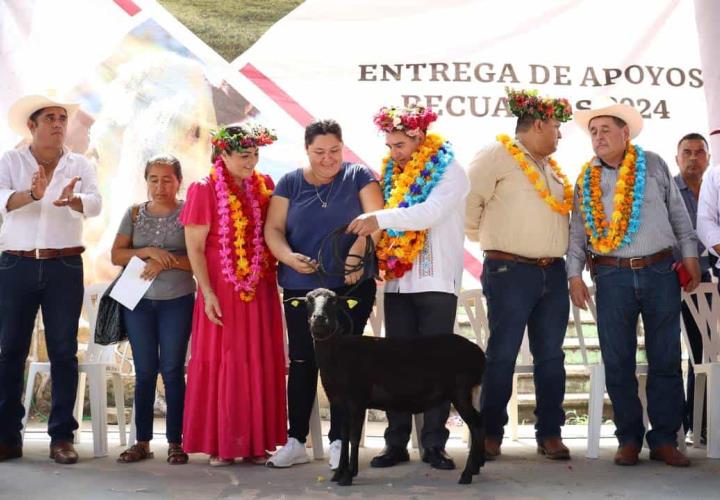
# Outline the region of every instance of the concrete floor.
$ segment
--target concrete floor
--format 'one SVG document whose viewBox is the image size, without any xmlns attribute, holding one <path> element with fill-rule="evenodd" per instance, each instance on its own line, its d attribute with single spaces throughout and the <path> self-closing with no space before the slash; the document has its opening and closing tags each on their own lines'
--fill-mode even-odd
<svg viewBox="0 0 720 500">
<path fill-rule="evenodd" d="M 169 466 L 164 459 L 166 447 L 163 435 L 156 435 L 154 450 L 157 458 L 134 464 L 117 464 L 114 459 L 122 451 L 116 432 L 110 432 L 110 456 L 92 459 L 92 437 L 85 422 L 82 442 L 78 447 L 81 457 L 80 463 L 72 466 L 59 466 L 47 458 L 48 438 L 42 425 L 35 424 L 26 435 L 25 458 L 0 464 L 0 499 L 22 500 L 27 499 L 156 499 L 177 498 L 200 499 L 229 498 L 256 499 L 289 499 L 358 498 L 408 499 L 423 498 L 448 499 L 472 498 L 493 499 L 577 498 L 582 500 L 615 498 L 642 499 L 720 499 L 720 461 L 704 458 L 704 449 L 689 449 L 693 465 L 687 469 L 675 469 L 647 459 L 648 451 L 644 450 L 641 463 L 635 467 L 619 467 L 612 464 L 612 456 L 616 447 L 611 428 L 604 428 L 601 457 L 597 461 L 584 458 L 586 428 L 582 426 L 565 426 L 564 435 L 574 457 L 569 461 L 555 463 L 536 454 L 531 426 L 521 426 L 519 442 L 505 440 L 501 459 L 487 464 L 469 487 L 458 485 L 459 471 L 437 471 L 419 461 L 417 451 L 411 453 L 411 462 L 388 469 L 371 469 L 368 463 L 381 447 L 383 424 L 371 423 L 368 432 L 367 447 L 361 450 L 360 472 L 352 487 L 340 487 L 329 481 L 331 474 L 325 460 L 281 470 L 243 463 L 223 468 L 210 468 L 205 455 L 192 455 L 190 463 L 184 466 Z M 447 448 L 460 467 L 465 463 L 466 449 L 461 439 L 462 427 L 454 427 Z"/>
</svg>

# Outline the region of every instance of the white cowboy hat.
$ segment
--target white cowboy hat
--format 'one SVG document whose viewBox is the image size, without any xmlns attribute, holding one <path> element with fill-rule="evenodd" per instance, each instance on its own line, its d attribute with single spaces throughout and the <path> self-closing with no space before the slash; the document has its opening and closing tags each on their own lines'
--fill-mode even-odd
<svg viewBox="0 0 720 500">
<path fill-rule="evenodd" d="M 60 107 L 66 110 L 69 119 L 79 108 L 79 104 L 60 102 L 43 95 L 28 95 L 17 100 L 10 108 L 8 115 L 8 122 L 11 129 L 25 138 L 32 139 L 31 133 L 27 125 L 28 118 L 35 112 L 41 109 L 49 107 Z"/>
<path fill-rule="evenodd" d="M 579 110 L 574 113 L 574 121 L 584 132 L 589 133 L 589 124 L 592 119 L 601 116 L 612 116 L 622 119 L 627 125 L 629 129 L 630 139 L 633 139 L 639 135 L 643 127 L 643 119 L 640 113 L 633 107 L 629 105 L 615 102 L 608 97 L 599 97 L 593 99 L 591 109 L 585 110 Z"/>
</svg>

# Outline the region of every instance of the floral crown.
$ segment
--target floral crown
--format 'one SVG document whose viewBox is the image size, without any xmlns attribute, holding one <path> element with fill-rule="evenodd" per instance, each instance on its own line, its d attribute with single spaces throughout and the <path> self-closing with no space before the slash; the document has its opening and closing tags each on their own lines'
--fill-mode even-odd
<svg viewBox="0 0 720 500">
<path fill-rule="evenodd" d="M 235 150 L 239 152 L 252 147 L 259 147 L 272 144 L 278 139 L 274 132 L 261 125 L 255 124 L 233 124 L 231 125 L 222 126 L 215 130 L 211 131 L 211 143 L 213 147 L 214 156 L 218 155 L 222 152 L 230 153 Z"/>
<path fill-rule="evenodd" d="M 373 119 L 380 131 L 388 133 L 396 131 L 402 131 L 412 137 L 417 136 L 421 131 L 426 132 L 430 124 L 437 120 L 438 115 L 429 108 L 418 105 L 411 105 L 411 106 L 400 108 L 394 106 L 381 108 Z"/>
<path fill-rule="evenodd" d="M 560 122 L 565 122 L 571 119 L 572 115 L 572 108 L 568 100 L 563 98 L 556 99 L 548 97 L 538 97 L 538 90 L 516 90 L 506 87 L 507 100 L 510 110 L 516 117 L 521 118 L 527 116 L 537 119 L 543 120 L 554 119 Z"/>
</svg>

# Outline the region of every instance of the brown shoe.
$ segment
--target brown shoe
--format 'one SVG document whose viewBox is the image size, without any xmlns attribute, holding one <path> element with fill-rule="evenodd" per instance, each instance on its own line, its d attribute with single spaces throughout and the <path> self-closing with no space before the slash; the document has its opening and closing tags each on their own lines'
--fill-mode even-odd
<svg viewBox="0 0 720 500">
<path fill-rule="evenodd" d="M 563 443 L 561 437 L 549 437 L 537 443 L 537 453 L 544 455 L 549 459 L 556 460 L 565 460 L 570 459 L 570 453 L 568 448 Z"/>
<path fill-rule="evenodd" d="M 638 464 L 639 458 L 640 448 L 633 443 L 627 443 L 627 444 L 619 446 L 617 451 L 614 457 L 614 462 L 616 465 L 627 466 L 632 466 Z"/>
<path fill-rule="evenodd" d="M 12 459 L 19 458 L 23 456 L 22 450 L 22 446 L 10 446 L 0 443 L 0 462 Z"/>
<path fill-rule="evenodd" d="M 690 465 L 689 459 L 673 445 L 666 445 L 650 450 L 650 460 L 664 461 L 667 465 L 677 467 L 686 467 Z"/>
<path fill-rule="evenodd" d="M 486 437 L 484 441 L 485 457 L 486 460 L 494 460 L 501 455 L 501 440 L 497 438 Z"/>
<path fill-rule="evenodd" d="M 49 457 L 59 464 L 75 464 L 78 460 L 78 455 L 74 448 L 73 444 L 69 442 L 58 442 L 50 446 L 50 453 Z"/>
</svg>

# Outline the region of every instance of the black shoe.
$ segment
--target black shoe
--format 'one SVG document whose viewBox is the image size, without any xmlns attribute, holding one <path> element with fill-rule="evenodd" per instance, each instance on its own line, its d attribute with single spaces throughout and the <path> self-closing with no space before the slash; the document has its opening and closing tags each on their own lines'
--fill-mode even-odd
<svg viewBox="0 0 720 500">
<path fill-rule="evenodd" d="M 22 450 L 22 446 L 10 446 L 0 443 L 0 462 L 12 459 L 21 458 L 23 455 Z"/>
<path fill-rule="evenodd" d="M 403 448 L 391 446 L 386 446 L 380 455 L 373 458 L 370 463 L 370 466 L 374 468 L 383 468 L 395 466 L 399 463 L 409 461 L 409 454 L 406 448 Z"/>
<path fill-rule="evenodd" d="M 422 457 L 423 462 L 430 464 L 431 467 L 442 470 L 451 470 L 455 469 L 455 464 L 452 458 L 447 454 L 443 448 L 437 447 L 430 448 L 426 448 Z"/>
</svg>

